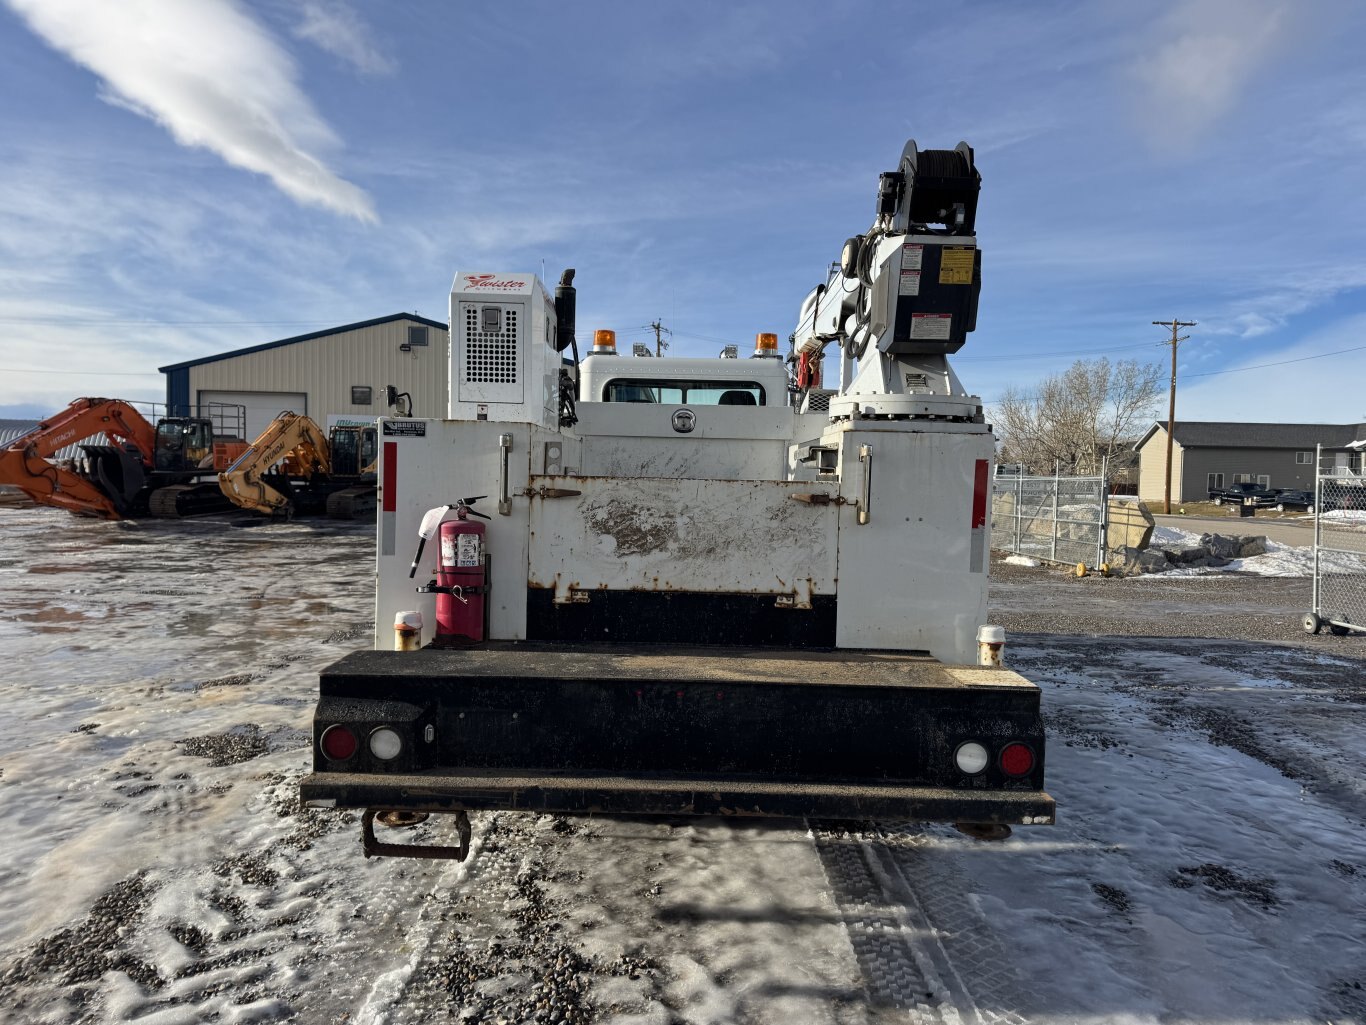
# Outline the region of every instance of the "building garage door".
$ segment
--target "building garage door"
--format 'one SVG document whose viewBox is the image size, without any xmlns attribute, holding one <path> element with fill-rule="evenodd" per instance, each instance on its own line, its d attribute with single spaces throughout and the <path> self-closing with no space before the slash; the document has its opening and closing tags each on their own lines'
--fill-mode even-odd
<svg viewBox="0 0 1366 1025">
<path fill-rule="evenodd" d="M 198 402 L 202 407 L 210 403 L 218 403 L 242 405 L 246 411 L 246 440 L 251 441 L 258 437 L 279 413 L 286 410 L 307 415 L 307 395 L 303 393 L 263 392 L 248 392 L 201 390 L 198 395 Z"/>
</svg>

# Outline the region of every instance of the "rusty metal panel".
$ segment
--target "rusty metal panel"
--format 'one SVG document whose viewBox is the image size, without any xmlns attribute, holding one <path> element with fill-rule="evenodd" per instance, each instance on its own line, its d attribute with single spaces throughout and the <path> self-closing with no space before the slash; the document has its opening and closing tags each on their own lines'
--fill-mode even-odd
<svg viewBox="0 0 1366 1025">
<path fill-rule="evenodd" d="M 579 493 L 557 498 L 532 497 L 529 587 L 555 589 L 557 602 L 590 599 L 594 590 L 637 590 L 772 594 L 792 601 L 794 608 L 810 608 L 811 595 L 835 593 L 837 506 L 794 499 L 794 495 L 834 494 L 833 487 L 805 482 L 559 477 L 532 478 L 532 492 L 542 487 Z"/>
</svg>

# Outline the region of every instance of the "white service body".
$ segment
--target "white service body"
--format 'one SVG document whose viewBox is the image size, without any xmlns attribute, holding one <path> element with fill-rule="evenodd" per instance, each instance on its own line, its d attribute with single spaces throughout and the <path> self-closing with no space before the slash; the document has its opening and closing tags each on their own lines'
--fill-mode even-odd
<svg viewBox="0 0 1366 1025">
<path fill-rule="evenodd" d="M 978 397 L 966 393 L 947 362 L 975 325 L 981 266 L 974 225 L 980 178 L 966 142 L 951 151 L 920 151 L 909 141 L 898 170 L 881 176 L 874 226 L 847 242 L 838 266 L 802 303 L 792 341 L 800 393 L 767 335 L 753 359 L 622 357 L 605 341 L 568 373 L 561 350 L 572 333 L 573 287 L 551 294 L 533 273 L 460 272 L 451 291 L 450 409 L 445 420 L 382 419 L 378 531 L 377 648 L 391 644 L 387 626 L 400 611 L 421 611 L 425 644 L 434 637 L 434 597 L 414 590 L 432 577 L 433 553 L 409 576 L 425 512 L 482 495 L 473 510 L 487 515 L 487 639 L 627 643 L 651 641 L 649 630 L 721 644 L 773 644 L 928 653 L 946 663 L 974 665 L 986 612 L 990 487 L 994 442 Z M 836 382 L 822 390 L 820 362 L 831 341 L 841 352 Z"/>
<path fill-rule="evenodd" d="M 424 512 L 462 497 L 487 496 L 473 507 L 489 515 L 489 638 L 499 640 L 528 639 L 528 589 L 553 590 L 555 602 L 591 602 L 598 591 L 674 591 L 762 596 L 794 616 L 810 615 L 814 595 L 835 598 L 835 644 L 838 648 L 925 651 L 946 663 L 975 663 L 978 626 L 985 622 L 989 532 L 983 521 L 994 439 L 984 423 L 925 420 L 830 419 L 788 406 L 787 375 L 780 360 L 684 360 L 590 355 L 584 359 L 583 381 L 603 382 L 615 374 L 669 383 L 710 363 L 708 380 L 758 381 L 767 392 L 765 406 L 601 402 L 584 388 L 574 427 L 558 427 L 541 387 L 525 390 L 520 403 L 486 393 L 472 407 L 453 386 L 449 420 L 382 420 L 377 600 L 378 648 L 393 644 L 387 626 L 399 611 L 421 611 L 426 644 L 435 628 L 434 597 L 414 591 L 431 576 L 432 546 L 415 578 L 408 574 Z M 518 341 L 516 379 L 537 382 L 561 361 L 543 335 Z M 454 332 L 451 362 L 465 367 L 464 332 Z M 676 430 L 675 414 L 691 412 L 691 431 Z M 464 297 L 452 297 L 453 324 Z"/>
</svg>

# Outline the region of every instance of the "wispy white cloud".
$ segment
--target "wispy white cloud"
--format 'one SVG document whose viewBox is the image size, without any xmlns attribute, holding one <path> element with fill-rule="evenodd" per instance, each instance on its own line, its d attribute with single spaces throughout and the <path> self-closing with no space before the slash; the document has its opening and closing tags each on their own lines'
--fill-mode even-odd
<svg viewBox="0 0 1366 1025">
<path fill-rule="evenodd" d="M 349 63 L 357 70 L 366 74 L 389 74 L 395 70 L 395 63 L 372 40 L 373 30 L 350 8 L 340 3 L 322 3 L 317 0 L 306 0 L 299 13 L 300 20 L 293 30 L 295 36 L 312 43 L 327 52 Z"/>
<path fill-rule="evenodd" d="M 320 206 L 368 223 L 378 220 L 371 199 L 364 191 L 330 171 L 316 151 L 337 145 L 337 138 L 299 87 L 295 63 L 267 31 L 233 0 L 130 0 L 112 5 L 101 0 L 6 0 L 34 31 L 55 48 L 101 77 L 104 99 L 163 125 L 180 145 L 209 149 L 234 166 L 265 175 L 296 202 Z"/>
<path fill-rule="evenodd" d="M 1184 359 L 1179 376 L 1178 415 L 1188 419 L 1322 423 L 1354 423 L 1366 420 L 1366 397 L 1352 383 L 1366 378 L 1366 350 L 1356 348 L 1366 344 L 1366 314 L 1356 314 L 1340 319 L 1305 336 L 1292 345 L 1219 361 L 1221 365 L 1188 369 Z M 1236 372 L 1194 376 L 1208 370 L 1232 370 Z M 1183 353 L 1199 338 L 1182 346 Z M 1319 357 L 1331 351 L 1336 355 Z"/>
<path fill-rule="evenodd" d="M 1228 302 L 1214 308 L 1204 324 L 1206 333 L 1216 335 L 1233 335 L 1243 339 L 1251 339 L 1276 332 L 1287 326 L 1298 315 L 1314 309 L 1341 295 L 1366 287 L 1366 261 L 1335 255 L 1310 262 L 1308 267 L 1294 271 L 1283 270 L 1248 275 L 1244 283 L 1246 289 Z"/>
<path fill-rule="evenodd" d="M 1152 43 L 1139 53 L 1131 70 L 1141 87 L 1140 111 L 1155 145 L 1165 148 L 1188 145 L 1233 108 L 1258 71 L 1268 63 L 1287 38 L 1292 6 L 1284 0 L 1183 0 L 1168 18 L 1155 23 Z"/>
</svg>

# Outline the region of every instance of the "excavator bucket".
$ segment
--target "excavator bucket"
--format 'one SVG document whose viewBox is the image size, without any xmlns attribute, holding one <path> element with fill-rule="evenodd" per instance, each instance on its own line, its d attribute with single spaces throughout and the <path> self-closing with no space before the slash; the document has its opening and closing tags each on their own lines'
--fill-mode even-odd
<svg viewBox="0 0 1366 1025">
<path fill-rule="evenodd" d="M 120 446 L 106 445 L 81 445 L 86 457 L 87 477 L 95 482 L 112 503 L 120 516 L 130 515 L 134 501 L 146 484 L 145 472 L 140 458 L 136 452 L 130 453 Z"/>
</svg>

